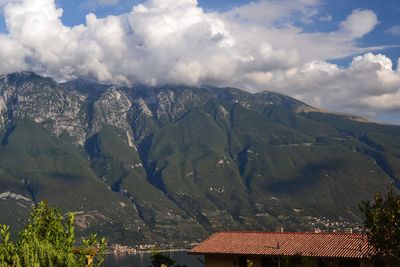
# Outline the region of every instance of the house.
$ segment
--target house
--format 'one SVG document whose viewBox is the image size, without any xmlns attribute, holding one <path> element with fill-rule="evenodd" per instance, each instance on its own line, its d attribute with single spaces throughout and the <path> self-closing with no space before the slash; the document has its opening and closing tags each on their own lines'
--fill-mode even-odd
<svg viewBox="0 0 400 267">
<path fill-rule="evenodd" d="M 192 249 L 188 254 L 201 255 L 205 255 L 205 267 L 274 267 L 295 266 L 336 267 L 369 267 L 373 266 L 367 261 L 369 248 L 366 236 L 362 234 L 348 233 L 334 233 L 264 232 L 221 232 L 213 235 L 209 238 Z"/>
</svg>

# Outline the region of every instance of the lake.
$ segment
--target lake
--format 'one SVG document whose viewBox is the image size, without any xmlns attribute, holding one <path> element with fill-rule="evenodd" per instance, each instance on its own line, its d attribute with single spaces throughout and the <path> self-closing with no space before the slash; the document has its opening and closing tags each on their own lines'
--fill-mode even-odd
<svg viewBox="0 0 400 267">
<path fill-rule="evenodd" d="M 151 253 L 136 253 L 138 254 L 124 255 L 116 255 L 112 254 L 106 255 L 105 263 L 101 266 L 108 267 L 148 267 L 150 264 L 150 259 Z M 179 264 L 183 265 L 184 264 L 189 267 L 205 267 L 197 258 L 198 258 L 204 261 L 204 256 L 197 256 L 187 255 L 186 252 L 171 252 L 169 253 L 167 252 L 162 254 L 168 255 Z"/>
</svg>

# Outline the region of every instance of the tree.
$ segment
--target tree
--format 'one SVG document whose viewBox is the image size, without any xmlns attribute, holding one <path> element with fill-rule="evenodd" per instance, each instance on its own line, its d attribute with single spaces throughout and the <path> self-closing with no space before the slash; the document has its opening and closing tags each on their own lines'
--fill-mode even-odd
<svg viewBox="0 0 400 267">
<path fill-rule="evenodd" d="M 105 248 L 105 238 L 99 240 L 95 234 L 86 239 L 83 239 L 80 247 L 75 247 L 76 245 L 74 226 L 74 213 L 68 213 L 68 218 L 64 218 L 59 209 L 50 207 L 46 202 L 41 202 L 33 208 L 29 224 L 19 233 L 17 242 L 13 243 L 10 239 L 10 227 L 5 225 L 0 227 L 0 267 L 12 266 L 15 267 L 50 267 L 55 266 L 59 267 L 88 266 L 99 267 L 104 260 L 103 255 Z"/>
<path fill-rule="evenodd" d="M 400 266 L 400 196 L 396 195 L 392 189 L 384 198 L 377 192 L 373 202 L 369 201 L 364 201 L 360 204 L 360 208 L 365 217 L 364 222 L 364 227 L 370 244 L 372 249 L 371 255 L 374 260 L 380 261 L 384 261 L 387 265 Z"/>
<path fill-rule="evenodd" d="M 152 253 L 151 258 L 151 265 L 148 267 L 186 267 L 186 265 L 174 265 L 176 262 L 168 256 L 163 254 L 156 250 L 155 249 Z"/>
</svg>

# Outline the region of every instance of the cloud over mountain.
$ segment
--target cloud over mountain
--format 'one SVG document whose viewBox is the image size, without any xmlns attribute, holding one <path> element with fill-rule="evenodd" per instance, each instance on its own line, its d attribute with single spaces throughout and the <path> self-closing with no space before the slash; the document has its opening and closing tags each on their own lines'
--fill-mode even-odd
<svg viewBox="0 0 400 267">
<path fill-rule="evenodd" d="M 319 0 L 278 1 L 258 1 L 224 12 L 207 12 L 200 8 L 196 0 L 149 0 L 133 7 L 129 13 L 99 18 L 94 14 L 87 14 L 85 24 L 70 27 L 63 24 L 61 19 L 63 11 L 56 6 L 55 0 L 24 0 L 19 2 L 11 2 L 3 9 L 9 34 L 0 35 L 0 72 L 4 73 L 22 70 L 30 70 L 53 76 L 61 80 L 69 80 L 80 76 L 104 82 L 131 84 L 138 82 L 154 85 L 168 83 L 174 83 L 195 85 L 204 83 L 216 85 L 240 86 L 251 91 L 273 90 L 288 94 L 325 108 L 369 114 L 383 110 L 400 110 L 400 71 L 393 69 L 391 60 L 383 55 L 368 54 L 355 57 L 349 67 L 343 68 L 326 61 L 368 52 L 376 48 L 360 48 L 356 40 L 372 31 L 379 22 L 375 13 L 370 10 L 355 10 L 331 32 L 306 32 L 299 25 L 313 22 L 321 17 L 318 13 Z"/>
</svg>

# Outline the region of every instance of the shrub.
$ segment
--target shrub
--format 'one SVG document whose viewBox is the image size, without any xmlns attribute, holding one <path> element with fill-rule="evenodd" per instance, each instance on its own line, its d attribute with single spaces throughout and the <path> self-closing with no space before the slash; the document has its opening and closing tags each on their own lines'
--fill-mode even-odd
<svg viewBox="0 0 400 267">
<path fill-rule="evenodd" d="M 29 223 L 19 234 L 16 242 L 10 241 L 10 227 L 5 225 L 0 226 L 0 267 L 10 266 L 15 267 L 59 267 L 100 266 L 104 260 L 103 254 L 106 246 L 104 238 L 100 239 L 95 235 L 92 235 L 88 238 L 82 240 L 80 247 L 76 247 L 77 243 L 75 239 L 74 222 L 75 217 L 73 213 L 68 213 L 67 219 L 62 215 L 60 210 L 49 206 L 47 202 L 41 202 L 32 208 Z"/>
</svg>

